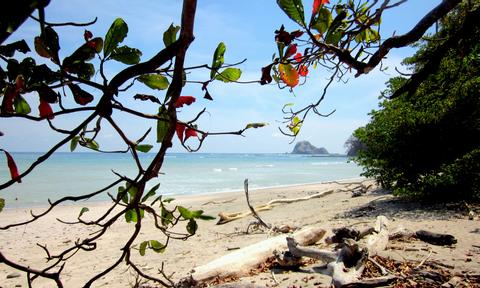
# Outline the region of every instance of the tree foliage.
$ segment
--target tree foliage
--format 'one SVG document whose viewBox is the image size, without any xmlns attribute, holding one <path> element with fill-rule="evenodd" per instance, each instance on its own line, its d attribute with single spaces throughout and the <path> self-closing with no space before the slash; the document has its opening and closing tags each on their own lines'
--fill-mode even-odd
<svg viewBox="0 0 480 288">
<path fill-rule="evenodd" d="M 160 47 L 150 59 L 144 59 L 140 49 L 122 44 L 130 31 L 127 23 L 121 18 L 116 18 L 103 36 L 94 35 L 83 27 L 94 24 L 97 20 L 87 23 L 52 23 L 47 21 L 48 1 L 25 0 L 18 3 L 22 13 L 15 13 L 17 8 L 6 4 L 1 14 L 10 14 L 0 19 L 0 118 L 47 122 L 52 131 L 61 135 L 61 139 L 25 169 L 19 170 L 15 163 L 14 155 L 0 148 L 6 157 L 11 179 L 0 185 L 1 192 L 21 181 L 63 146 L 69 146 L 71 151 L 82 148 L 98 153 L 129 153 L 137 169 L 132 175 L 122 175 L 112 172 L 118 177 L 114 182 L 95 191 L 87 191 L 79 196 L 61 195 L 59 199 L 50 201 L 44 211 L 24 221 L 0 226 L 0 231 L 27 225 L 47 215 L 59 204 L 91 199 L 100 194 L 108 194 L 112 200 L 99 217 L 91 220 L 85 220 L 90 208 L 84 207 L 74 214 L 78 220 L 74 222 L 60 222 L 66 225 L 83 225 L 96 228 L 94 233 L 85 235 L 68 245 L 63 251 L 53 252 L 45 244 L 37 243 L 46 254 L 46 263 L 41 267 L 19 264 L 17 259 L 11 259 L 0 251 L 0 262 L 25 273 L 29 287 L 37 277 L 49 278 L 59 287 L 63 287 L 62 272 L 64 265 L 79 251 L 96 252 L 97 243 L 115 222 L 123 220 L 134 227 L 122 244 L 122 248 L 107 268 L 93 273 L 87 281 L 78 285 L 90 286 L 122 263 L 146 279 L 168 286 L 175 285 L 160 269 L 160 277 L 149 275 L 139 269 L 131 254 L 139 252 L 142 256 L 150 252 L 163 253 L 172 240 L 186 240 L 195 234 L 199 227 L 198 220 L 213 220 L 201 210 L 193 210 L 171 203 L 173 199 L 164 197 L 158 193 L 159 183 L 150 188 L 162 169 L 166 153 L 172 146 L 173 139 L 176 134 L 186 151 L 197 151 L 206 139 L 218 135 L 242 135 L 246 129 L 263 127 L 263 123 L 245 123 L 245 128 L 231 132 L 204 131 L 195 123 L 207 110 L 200 110 L 194 119 L 181 119 L 177 113 L 177 109 L 194 109 L 195 96 L 182 96 L 184 85 L 197 85 L 199 93 L 206 91 L 205 98 L 213 100 L 207 89 L 208 84 L 216 80 L 225 83 L 238 81 L 241 76 L 241 70 L 233 67 L 239 64 L 224 65 L 226 45 L 221 42 L 213 54 L 212 65 L 205 64 L 185 68 L 185 54 L 194 38 L 193 31 L 196 8 L 196 0 L 184 0 L 180 26 L 170 25 L 163 34 L 164 47 Z M 69 26 L 78 27 L 78 47 L 66 57 L 61 58 L 62 35 L 57 34 L 57 26 Z M 37 36 L 5 44 L 9 37 L 29 16 L 38 22 L 39 30 Z M 112 128 L 124 146 L 123 151 L 104 151 L 99 140 L 105 126 Z M 143 136 L 133 139 L 117 121 L 118 117 L 143 118 L 148 127 L 139 127 Z M 147 215 L 153 219 L 151 223 L 158 231 L 156 239 L 146 238 L 140 233 Z M 187 79 L 187 70 L 206 70 L 205 81 Z M 106 76 L 105 70 L 114 61 L 125 65 L 110 78 Z M 151 94 L 133 94 L 134 85 L 144 85 L 151 89 Z M 61 127 L 57 119 L 71 116 L 72 128 Z M 140 162 L 139 153 L 153 152 L 149 163 Z M 148 143 L 147 137 L 152 129 L 156 125 L 156 143 Z M 135 109 L 129 107 L 129 99 L 144 102 Z M 8 204 L 0 197 L 0 212 Z M 156 106 L 157 115 L 146 113 Z M 184 223 L 184 229 L 174 227 Z M 38 10 L 38 17 L 30 15 Z"/>
<path fill-rule="evenodd" d="M 287 129 L 280 129 L 282 133 L 294 137 L 298 135 L 304 121 L 310 113 L 325 117 L 330 116 L 334 111 L 323 113 L 319 107 L 333 81 L 344 81 L 351 72 L 355 72 L 355 77 L 367 74 L 379 65 L 382 71 L 382 61 L 391 49 L 404 47 L 413 43 L 421 38 L 427 30 L 461 2 L 461 0 L 444 0 L 429 12 L 405 34 L 389 36 L 385 39 L 380 33 L 383 14 L 387 10 L 403 4 L 404 0 L 392 1 L 388 0 L 378 1 L 344 1 L 314 0 L 311 9 L 307 8 L 302 0 L 277 0 L 277 4 L 283 11 L 297 26 L 299 30 L 287 31 L 283 25 L 274 33 L 278 51 L 272 56 L 272 63 L 262 68 L 262 76 L 261 83 L 266 84 L 275 81 L 281 89 L 286 88 L 293 92 L 294 88 L 307 82 L 309 69 L 321 68 L 329 72 L 330 76 L 319 95 L 309 106 L 294 108 L 289 105 L 284 107 L 284 123 Z"/>
<path fill-rule="evenodd" d="M 365 168 L 364 176 L 374 177 L 384 186 L 401 195 L 421 196 L 433 199 L 480 199 L 480 111 L 480 44 L 478 40 L 480 36 L 480 25 L 478 21 L 466 23 L 471 15 L 479 15 L 480 1 L 470 1 L 457 8 L 442 21 L 440 30 L 434 35 L 421 42 L 418 52 L 412 57 L 406 59 L 403 63 L 410 65 L 414 74 L 411 78 L 397 77 L 390 79 L 382 96 L 388 98 L 395 95 L 394 99 L 384 100 L 381 104 L 381 110 L 371 111 L 371 122 L 364 127 L 357 129 L 354 134 L 365 146 L 356 158 L 357 162 Z M 419 73 L 425 73 L 425 79 L 413 86 L 408 86 Z M 446 43 L 450 43 L 444 54 L 438 59 L 438 50 Z M 451 38 L 460 38 L 460 41 L 451 41 Z M 438 61 L 435 66 L 430 65 L 432 61 Z M 464 33 L 467 27 L 469 33 Z"/>
</svg>

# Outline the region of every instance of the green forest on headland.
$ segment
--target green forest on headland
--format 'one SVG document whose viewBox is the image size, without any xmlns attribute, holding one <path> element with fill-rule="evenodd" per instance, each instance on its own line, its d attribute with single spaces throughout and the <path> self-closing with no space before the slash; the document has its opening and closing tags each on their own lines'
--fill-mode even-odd
<svg viewBox="0 0 480 288">
<path fill-rule="evenodd" d="M 370 123 L 354 131 L 354 136 L 362 146 L 354 160 L 365 169 L 364 176 L 375 178 L 383 187 L 393 190 L 397 195 L 417 196 L 436 201 L 470 199 L 480 200 L 480 94 L 480 29 L 478 22 L 480 15 L 478 1 L 472 1 L 476 4 L 463 3 L 441 21 L 439 31 L 420 42 L 416 54 L 403 62 L 413 74 L 412 78 L 402 77 L 394 77 L 388 81 L 386 90 L 381 93 L 382 102 L 379 110 L 372 111 Z"/>
</svg>

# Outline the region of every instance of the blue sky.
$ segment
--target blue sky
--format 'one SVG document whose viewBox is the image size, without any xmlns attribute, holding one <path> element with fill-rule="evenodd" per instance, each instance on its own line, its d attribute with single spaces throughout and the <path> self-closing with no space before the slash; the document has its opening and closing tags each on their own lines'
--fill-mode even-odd
<svg viewBox="0 0 480 288">
<path fill-rule="evenodd" d="M 179 114 L 180 120 L 187 120 L 204 108 L 209 112 L 198 121 L 199 129 L 214 132 L 239 130 L 251 122 L 268 122 L 268 127 L 246 131 L 245 137 L 233 136 L 208 137 L 201 152 L 290 152 L 293 148 L 292 139 L 280 134 L 278 127 L 283 127 L 281 109 L 285 103 L 293 103 L 298 107 L 316 101 L 326 81 L 327 74 L 319 69 L 310 72 L 306 85 L 295 88 L 295 95 L 285 89 L 281 90 L 275 85 L 213 83 L 208 87 L 215 101 L 204 100 L 200 85 L 187 85 L 182 94 L 194 96 L 198 99 L 193 105 L 183 108 Z M 247 58 L 247 62 L 239 66 L 243 71 L 241 81 L 259 80 L 261 67 L 267 65 L 276 49 L 273 32 L 284 24 L 287 30 L 294 30 L 298 27 L 280 10 L 274 1 L 260 0 L 229 1 L 225 0 L 199 0 L 195 26 L 195 39 L 187 54 L 187 66 L 210 64 L 213 52 L 218 44 L 223 41 L 227 46 L 225 61 L 230 64 Z M 89 21 L 98 16 L 98 22 L 89 28 L 95 36 L 103 37 L 115 18 L 122 17 L 129 25 L 129 33 L 123 44 L 140 49 L 143 53 L 142 60 L 146 60 L 163 47 L 162 35 L 171 23 L 179 24 L 182 4 L 180 0 L 139 0 L 135 1 L 121 0 L 107 0 L 97 1 L 75 0 L 64 1 L 52 0 L 46 11 L 47 22 Z M 379 93 L 384 87 L 385 80 L 396 75 L 394 67 L 400 67 L 401 60 L 414 52 L 411 48 L 392 50 L 384 64 L 389 67 L 387 72 L 374 71 L 359 78 L 349 75 L 349 83 L 334 83 L 319 111 L 327 113 L 335 109 L 335 113 L 326 119 L 310 115 L 296 140 L 307 140 L 332 152 L 343 153 L 345 141 L 356 128 L 368 122 L 368 112 L 377 107 Z M 0 130 L 6 135 L 0 138 L 0 147 L 10 151 L 45 151 L 62 138 L 48 130 L 47 122 L 33 123 L 19 119 L 1 119 Z M 400 6 L 386 12 L 382 20 L 381 36 L 385 37 L 406 32 L 427 12 L 441 1 L 410 0 Z M 67 56 L 83 43 L 83 28 L 58 27 L 57 31 L 60 37 L 61 57 Z M 155 123 L 116 114 L 113 116 L 132 139 L 138 138 L 150 127 L 155 128 Z M 136 85 L 127 93 L 121 94 L 119 99 L 125 106 L 142 109 L 154 114 L 158 108 L 131 100 L 136 93 L 153 93 L 141 85 Z M 28 20 L 7 42 L 25 38 L 33 49 L 33 38 L 38 35 L 38 24 Z M 102 149 L 119 149 L 119 139 L 106 123 L 98 140 Z M 72 127 L 80 121 L 82 115 L 68 117 L 57 117 L 54 121 L 55 125 L 64 128 Z M 202 70 L 189 74 L 189 80 L 207 80 L 210 71 Z M 113 75 L 125 66 L 108 62 L 106 69 L 107 75 Z M 178 143 L 174 143 L 173 152 L 185 151 Z M 310 10 L 312 1 L 304 0 L 307 14 Z M 31 100 L 32 113 L 36 113 L 37 102 Z M 147 142 L 154 144 L 154 132 Z M 162 99 L 163 92 L 154 91 Z M 100 76 L 96 75 L 93 80 L 100 81 Z M 68 147 L 63 147 L 60 151 L 68 151 Z"/>
</svg>

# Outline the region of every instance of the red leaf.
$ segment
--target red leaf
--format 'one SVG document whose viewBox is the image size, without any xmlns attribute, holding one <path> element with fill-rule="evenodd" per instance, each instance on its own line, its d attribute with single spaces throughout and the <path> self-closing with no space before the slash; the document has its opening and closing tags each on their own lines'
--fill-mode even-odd
<svg viewBox="0 0 480 288">
<path fill-rule="evenodd" d="M 301 37 L 304 33 L 303 31 L 297 30 L 292 32 L 291 31 L 290 35 L 295 38 L 297 38 Z"/>
<path fill-rule="evenodd" d="M 304 77 L 307 76 L 309 71 L 308 72 L 308 68 L 304 65 L 301 65 L 298 70 L 299 75 Z"/>
<path fill-rule="evenodd" d="M 176 125 L 176 133 L 181 142 L 184 142 L 183 136 L 186 126 L 183 124 L 177 122 Z"/>
<path fill-rule="evenodd" d="M 183 105 L 191 105 L 196 100 L 195 97 L 191 96 L 180 96 L 174 104 L 175 109 L 176 108 L 183 107 Z"/>
<path fill-rule="evenodd" d="M 83 106 L 93 101 L 94 99 L 93 95 L 92 95 L 85 91 L 81 89 L 78 85 L 74 84 L 68 84 L 68 85 L 72 92 L 75 102 Z"/>
<path fill-rule="evenodd" d="M 85 41 L 89 41 L 93 36 L 92 32 L 88 30 L 85 30 L 84 35 L 84 37 Z"/>
<path fill-rule="evenodd" d="M 294 60 L 297 62 L 301 62 L 302 60 L 302 54 L 300 53 L 296 53 L 294 57 Z"/>
<path fill-rule="evenodd" d="M 290 45 L 289 45 L 286 51 L 284 58 L 288 58 L 293 55 L 297 52 L 297 46 L 296 44 L 292 44 Z"/>
<path fill-rule="evenodd" d="M 2 112 L 5 113 L 13 113 L 15 112 L 14 105 L 14 101 L 18 94 L 18 91 L 15 89 L 10 85 L 9 85 L 5 88 L 4 97 L 2 103 Z"/>
<path fill-rule="evenodd" d="M 191 128 L 187 128 L 185 131 L 185 141 L 190 137 L 198 137 L 197 132 L 193 129 Z"/>
<path fill-rule="evenodd" d="M 22 75 L 18 75 L 16 78 L 16 91 L 20 92 L 24 91 L 25 87 L 25 81 L 23 76 Z"/>
<path fill-rule="evenodd" d="M 16 180 L 19 183 L 21 183 L 21 179 L 19 176 L 18 170 L 13 158 L 7 151 L 3 150 L 7 158 L 7 164 L 10 171 L 11 176 L 12 180 Z"/>
<path fill-rule="evenodd" d="M 325 4 L 329 4 L 329 0 L 314 0 L 313 5 L 312 13 L 313 15 L 317 14 L 318 11 L 321 5 Z"/>
<path fill-rule="evenodd" d="M 40 102 L 39 107 L 38 105 L 40 117 L 49 119 L 53 119 L 54 117 L 52 109 L 48 102 L 47 102 L 41 98 L 40 97 Z"/>
</svg>

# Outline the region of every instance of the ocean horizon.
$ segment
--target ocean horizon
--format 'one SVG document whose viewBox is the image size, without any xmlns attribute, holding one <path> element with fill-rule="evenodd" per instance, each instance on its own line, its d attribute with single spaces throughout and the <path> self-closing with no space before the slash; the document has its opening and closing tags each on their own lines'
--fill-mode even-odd
<svg viewBox="0 0 480 288">
<path fill-rule="evenodd" d="M 343 155 L 304 155 L 284 153 L 168 153 L 159 177 L 148 182 L 149 188 L 160 183 L 157 194 L 173 196 L 242 191 L 244 179 L 248 178 L 251 189 L 298 185 L 345 179 L 359 178 L 362 169 Z M 53 201 L 68 195 L 75 196 L 92 192 L 101 189 L 117 179 L 112 170 L 119 174 L 132 178 L 136 175 L 136 166 L 130 154 L 111 154 L 88 152 L 77 153 L 65 152 L 58 152 L 28 175 L 22 179 L 22 183 L 17 183 L 1 191 L 0 197 L 5 199 L 5 208 L 17 208 L 43 206 L 48 205 L 48 199 Z M 30 164 L 43 154 L 42 152 L 12 152 L 13 156 L 20 172 L 28 168 Z M 2 183 L 8 180 L 10 175 L 4 158 L 0 165 L 0 179 Z M 90 202 L 102 202 L 110 199 L 106 192 L 86 201 Z M 141 153 L 140 161 L 145 165 L 154 157 L 154 153 Z M 110 194 L 116 195 L 117 187 L 109 190 Z"/>
</svg>

